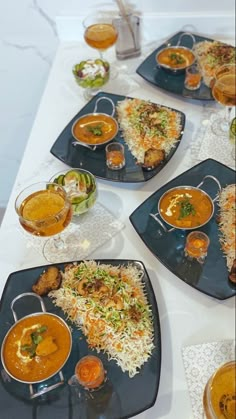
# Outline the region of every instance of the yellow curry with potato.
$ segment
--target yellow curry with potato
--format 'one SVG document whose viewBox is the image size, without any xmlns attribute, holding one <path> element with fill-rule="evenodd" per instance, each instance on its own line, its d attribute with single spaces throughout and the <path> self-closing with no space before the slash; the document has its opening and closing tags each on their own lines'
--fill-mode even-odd
<svg viewBox="0 0 236 419">
<path fill-rule="evenodd" d="M 195 188 L 175 188 L 166 192 L 160 200 L 159 205 L 159 210 L 160 214 L 165 221 L 169 224 L 175 227 L 185 229 L 190 229 L 198 227 L 206 223 L 210 218 L 213 212 L 213 204 L 211 200 L 201 189 Z"/>
<path fill-rule="evenodd" d="M 69 355 L 71 348 L 71 335 L 68 329 L 64 323 L 59 317 L 46 313 L 26 317 L 17 322 L 8 333 L 5 339 L 3 350 L 3 358 L 7 371 L 18 380 L 31 383 L 41 381 L 50 377 L 56 373 L 63 366 Z"/>
</svg>

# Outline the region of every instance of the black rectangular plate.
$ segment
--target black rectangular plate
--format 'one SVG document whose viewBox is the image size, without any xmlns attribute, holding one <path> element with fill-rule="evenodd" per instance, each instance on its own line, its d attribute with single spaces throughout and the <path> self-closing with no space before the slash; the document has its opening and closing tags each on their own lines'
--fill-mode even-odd
<svg viewBox="0 0 236 419">
<path fill-rule="evenodd" d="M 73 168 L 82 168 L 89 171 L 99 178 L 111 181 L 119 182 L 132 183 L 144 182 L 154 177 L 167 164 L 174 154 L 179 145 L 183 134 L 185 123 L 185 115 L 180 111 L 172 109 L 180 115 L 181 121 L 181 133 L 175 145 L 162 163 L 152 170 L 148 171 L 137 165 L 135 160 L 124 141 L 119 130 L 118 135 L 113 139 L 125 145 L 125 154 L 126 164 L 123 169 L 115 171 L 108 169 L 106 165 L 105 152 L 105 147 L 92 151 L 80 145 L 73 146 L 72 143 L 76 140 L 72 137 L 71 130 L 72 126 L 76 119 L 77 119 L 83 115 L 93 112 L 96 100 L 100 97 L 105 96 L 113 100 L 115 104 L 119 101 L 124 100 L 126 96 L 105 93 L 101 92 L 91 99 L 68 124 L 59 136 L 53 145 L 50 151 L 54 156 L 68 165 Z M 98 112 L 107 113 L 111 113 L 111 104 L 107 101 L 101 101 L 99 104 Z"/>
<path fill-rule="evenodd" d="M 235 171 L 212 159 L 207 159 L 173 179 L 153 194 L 138 207 L 129 217 L 132 224 L 141 238 L 153 254 L 172 272 L 178 277 L 194 288 L 210 296 L 223 300 L 236 295 L 236 286 L 228 280 L 228 274 L 225 257 L 222 252 L 219 241 L 219 231 L 216 219 L 219 205 L 215 204 L 215 210 L 214 215 L 210 221 L 199 230 L 203 231 L 210 237 L 210 244 L 207 257 L 203 265 L 195 261 L 190 261 L 184 257 L 184 248 L 187 232 L 183 230 L 175 230 L 169 233 L 164 233 L 160 226 L 150 215 L 150 213 L 157 213 L 158 202 L 163 193 L 169 189 L 177 186 L 186 185 L 197 186 L 205 175 L 214 175 L 220 182 L 222 187 L 235 183 Z M 217 185 L 210 178 L 203 184 L 203 188 L 213 199 L 217 193 Z"/>
<path fill-rule="evenodd" d="M 174 47 L 177 43 L 181 34 L 185 32 L 180 31 L 159 47 L 150 54 L 139 66 L 136 71 L 141 77 L 155 86 L 170 92 L 181 96 L 186 98 L 200 100 L 214 100 L 211 93 L 211 89 L 202 82 L 200 87 L 198 90 L 192 91 L 185 88 L 184 83 L 185 74 L 179 74 L 177 75 L 168 73 L 163 69 L 157 66 L 156 58 L 157 52 L 166 47 L 167 43 Z M 184 36 L 181 41 L 181 45 L 192 49 L 192 39 L 188 36 Z M 193 34 L 197 42 L 201 42 L 206 40 L 213 41 L 212 39 L 208 38 L 195 34 Z"/>
<path fill-rule="evenodd" d="M 100 352 L 98 356 L 102 359 L 105 368 L 109 379 L 110 398 L 93 406 L 93 401 L 96 397 L 95 391 L 94 397 L 79 403 L 69 385 L 65 385 L 33 400 L 29 401 L 29 386 L 12 379 L 6 374 L 0 362 L 0 391 L 1 419 L 17 419 L 21 417 L 25 419 L 38 419 L 45 418 L 70 419 L 75 418 L 92 419 L 106 418 L 119 419 L 132 417 L 149 408 L 155 403 L 158 391 L 161 367 L 161 334 L 158 310 L 154 293 L 147 271 L 142 262 L 135 260 L 104 260 L 97 260 L 95 262 L 109 264 L 115 266 L 133 264 L 142 270 L 144 289 L 153 314 L 154 338 L 155 347 L 150 358 L 143 366 L 138 374 L 131 378 L 112 360 L 109 361 L 107 355 Z M 18 295 L 24 292 L 29 292 L 39 276 L 48 266 L 42 266 L 14 272 L 8 278 L 3 293 L 0 306 L 0 342 L 2 342 L 5 335 L 14 322 L 10 306 L 12 300 Z M 70 323 L 72 330 L 72 336 L 73 342 L 71 354 L 62 371 L 66 380 L 73 375 L 76 363 L 80 358 L 88 353 L 98 353 L 89 349 L 84 335 Z M 13 307 L 17 312 L 19 318 L 36 311 L 41 311 L 34 299 L 28 297 L 23 304 Z M 62 310 L 55 306 L 48 297 L 43 297 L 47 311 L 58 315 L 66 320 Z M 51 380 L 34 385 L 35 392 L 46 385 L 54 383 L 58 377 L 54 376 Z M 54 264 L 62 269 L 66 264 Z"/>
</svg>

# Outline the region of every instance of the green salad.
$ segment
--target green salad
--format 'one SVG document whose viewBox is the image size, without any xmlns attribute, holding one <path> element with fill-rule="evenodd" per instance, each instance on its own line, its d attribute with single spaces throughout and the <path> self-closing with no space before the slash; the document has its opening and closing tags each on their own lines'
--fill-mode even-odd
<svg viewBox="0 0 236 419">
<path fill-rule="evenodd" d="M 110 66 L 108 62 L 100 59 L 92 60 L 91 59 L 82 61 L 74 66 L 72 71 L 75 77 L 76 81 L 81 87 L 86 88 L 97 88 L 103 86 L 107 82 L 109 78 L 109 74 Z"/>
<path fill-rule="evenodd" d="M 95 203 L 97 195 L 97 189 L 95 177 L 89 172 L 81 169 L 72 169 L 65 173 L 61 173 L 56 176 L 53 180 L 53 182 L 62 185 L 66 191 L 72 204 L 73 210 L 74 215 L 79 215 L 89 210 Z"/>
</svg>

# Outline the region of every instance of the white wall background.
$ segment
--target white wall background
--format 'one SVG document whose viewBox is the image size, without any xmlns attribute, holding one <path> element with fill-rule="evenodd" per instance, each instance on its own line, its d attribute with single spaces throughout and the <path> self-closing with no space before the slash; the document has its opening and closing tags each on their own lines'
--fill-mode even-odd
<svg viewBox="0 0 236 419">
<path fill-rule="evenodd" d="M 57 47 L 60 41 L 57 33 L 56 22 L 56 16 L 68 16 L 80 18 L 92 11 L 102 9 L 114 12 L 117 8 L 115 0 L 106 1 L 92 0 L 0 0 L 0 218 L 1 216 L 1 208 L 6 206 L 8 199 L 37 110 Z M 219 32 L 221 28 L 221 14 L 232 16 L 235 8 L 234 0 L 200 0 L 196 1 L 182 0 L 167 0 L 163 1 L 151 0 L 137 0 L 129 2 L 132 8 L 142 15 L 147 13 L 151 14 L 156 13 L 163 17 L 163 22 L 167 22 L 169 15 L 176 14 L 180 16 L 210 16 L 217 14 L 219 21 Z M 78 40 L 82 40 L 82 36 L 78 35 Z"/>
</svg>

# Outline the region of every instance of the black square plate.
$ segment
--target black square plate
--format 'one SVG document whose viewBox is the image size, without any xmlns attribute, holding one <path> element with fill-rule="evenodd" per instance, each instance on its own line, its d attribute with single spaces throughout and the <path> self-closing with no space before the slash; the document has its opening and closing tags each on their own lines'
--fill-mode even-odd
<svg viewBox="0 0 236 419">
<path fill-rule="evenodd" d="M 214 100 L 212 96 L 211 91 L 203 82 L 199 89 L 194 91 L 189 90 L 184 87 L 184 82 L 185 74 L 181 74 L 175 75 L 169 73 L 162 69 L 157 66 L 156 57 L 157 52 L 166 47 L 167 43 L 175 46 L 177 43 L 181 34 L 185 32 L 178 32 L 165 43 L 160 46 L 147 57 L 139 66 L 136 71 L 139 75 L 149 82 L 155 86 L 178 95 L 191 99 L 204 100 Z M 181 41 L 181 45 L 192 49 L 192 39 L 188 36 L 184 36 Z M 213 41 L 212 39 L 208 38 L 195 34 L 193 34 L 197 42 L 208 41 Z"/>
<path fill-rule="evenodd" d="M 29 398 L 29 385 L 18 382 L 7 375 L 0 362 L 0 391 L 1 419 L 19 419 L 46 418 L 69 419 L 75 418 L 88 419 L 110 418 L 115 419 L 129 418 L 149 408 L 155 403 L 158 391 L 161 367 L 161 334 L 158 310 L 154 293 L 148 274 L 142 262 L 135 260 L 95 260 L 99 263 L 111 264 L 112 266 L 133 264 L 143 272 L 142 281 L 144 285 L 144 290 L 147 296 L 148 302 L 152 309 L 154 332 L 154 350 L 148 361 L 143 365 L 139 373 L 130 379 L 128 373 L 124 373 L 114 360 L 109 360 L 106 354 L 100 352 L 99 355 L 108 374 L 109 391 L 104 398 L 94 405 L 96 395 L 80 402 L 75 398 L 70 386 L 66 384 L 41 396 L 31 400 Z M 24 292 L 29 292 L 39 276 L 48 266 L 42 266 L 15 272 L 9 276 L 4 289 L 0 306 L 0 342 L 2 342 L 5 335 L 14 322 L 10 306 L 12 300 L 18 295 Z M 76 363 L 80 358 L 88 353 L 98 353 L 89 349 L 84 335 L 70 323 L 73 341 L 72 350 L 69 358 L 62 370 L 66 382 L 73 375 Z M 30 297 L 24 300 L 26 304 L 16 307 L 18 318 L 40 310 L 35 304 L 35 300 Z M 55 306 L 48 297 L 43 297 L 47 311 L 58 315 L 66 320 L 62 310 Z M 57 375 L 46 382 L 33 385 L 36 392 L 44 386 L 54 383 Z M 56 264 L 63 270 L 66 264 Z"/>
<path fill-rule="evenodd" d="M 158 202 L 163 193 L 169 189 L 177 186 L 186 185 L 197 186 L 201 181 L 205 175 L 214 175 L 220 182 L 222 187 L 235 183 L 235 172 L 226 166 L 212 159 L 207 159 L 177 177 L 169 182 L 153 194 L 136 209 L 130 216 L 130 220 L 138 234 L 150 250 L 171 272 L 191 286 L 204 293 L 220 300 L 228 299 L 236 294 L 236 286 L 228 280 L 228 273 L 225 258 L 221 249 L 219 241 L 219 232 L 216 220 L 218 209 L 217 203 L 215 206 L 215 211 L 211 220 L 204 226 L 200 230 L 205 232 L 210 237 L 210 244 L 207 257 L 203 265 L 195 261 L 190 261 L 184 257 L 184 248 L 186 237 L 184 230 L 175 230 L 169 233 L 164 233 L 160 226 L 150 215 L 150 213 L 156 213 Z M 213 199 L 218 192 L 216 184 L 209 178 L 204 184 L 204 189 Z"/>
<path fill-rule="evenodd" d="M 50 151 L 53 155 L 71 167 L 76 168 L 83 168 L 93 173 L 96 177 L 112 181 L 131 183 L 145 182 L 155 176 L 168 162 L 174 154 L 181 140 L 183 134 L 185 123 L 185 114 L 175 109 L 172 109 L 180 115 L 181 133 L 176 143 L 164 161 L 154 169 L 149 171 L 146 170 L 137 165 L 135 160 L 124 141 L 119 130 L 118 133 L 114 140 L 122 143 L 125 147 L 125 154 L 126 164 L 123 169 L 115 171 L 108 169 L 106 165 L 105 154 L 105 147 L 92 151 L 80 145 L 73 146 L 74 138 L 72 137 L 71 130 L 74 121 L 81 116 L 94 111 L 94 108 L 97 98 L 104 96 L 109 97 L 115 104 L 119 101 L 124 100 L 126 96 L 105 93 L 101 92 L 91 99 L 69 123 L 59 136 L 53 145 Z M 108 101 L 100 101 L 98 112 L 111 113 L 111 106 Z"/>
</svg>

